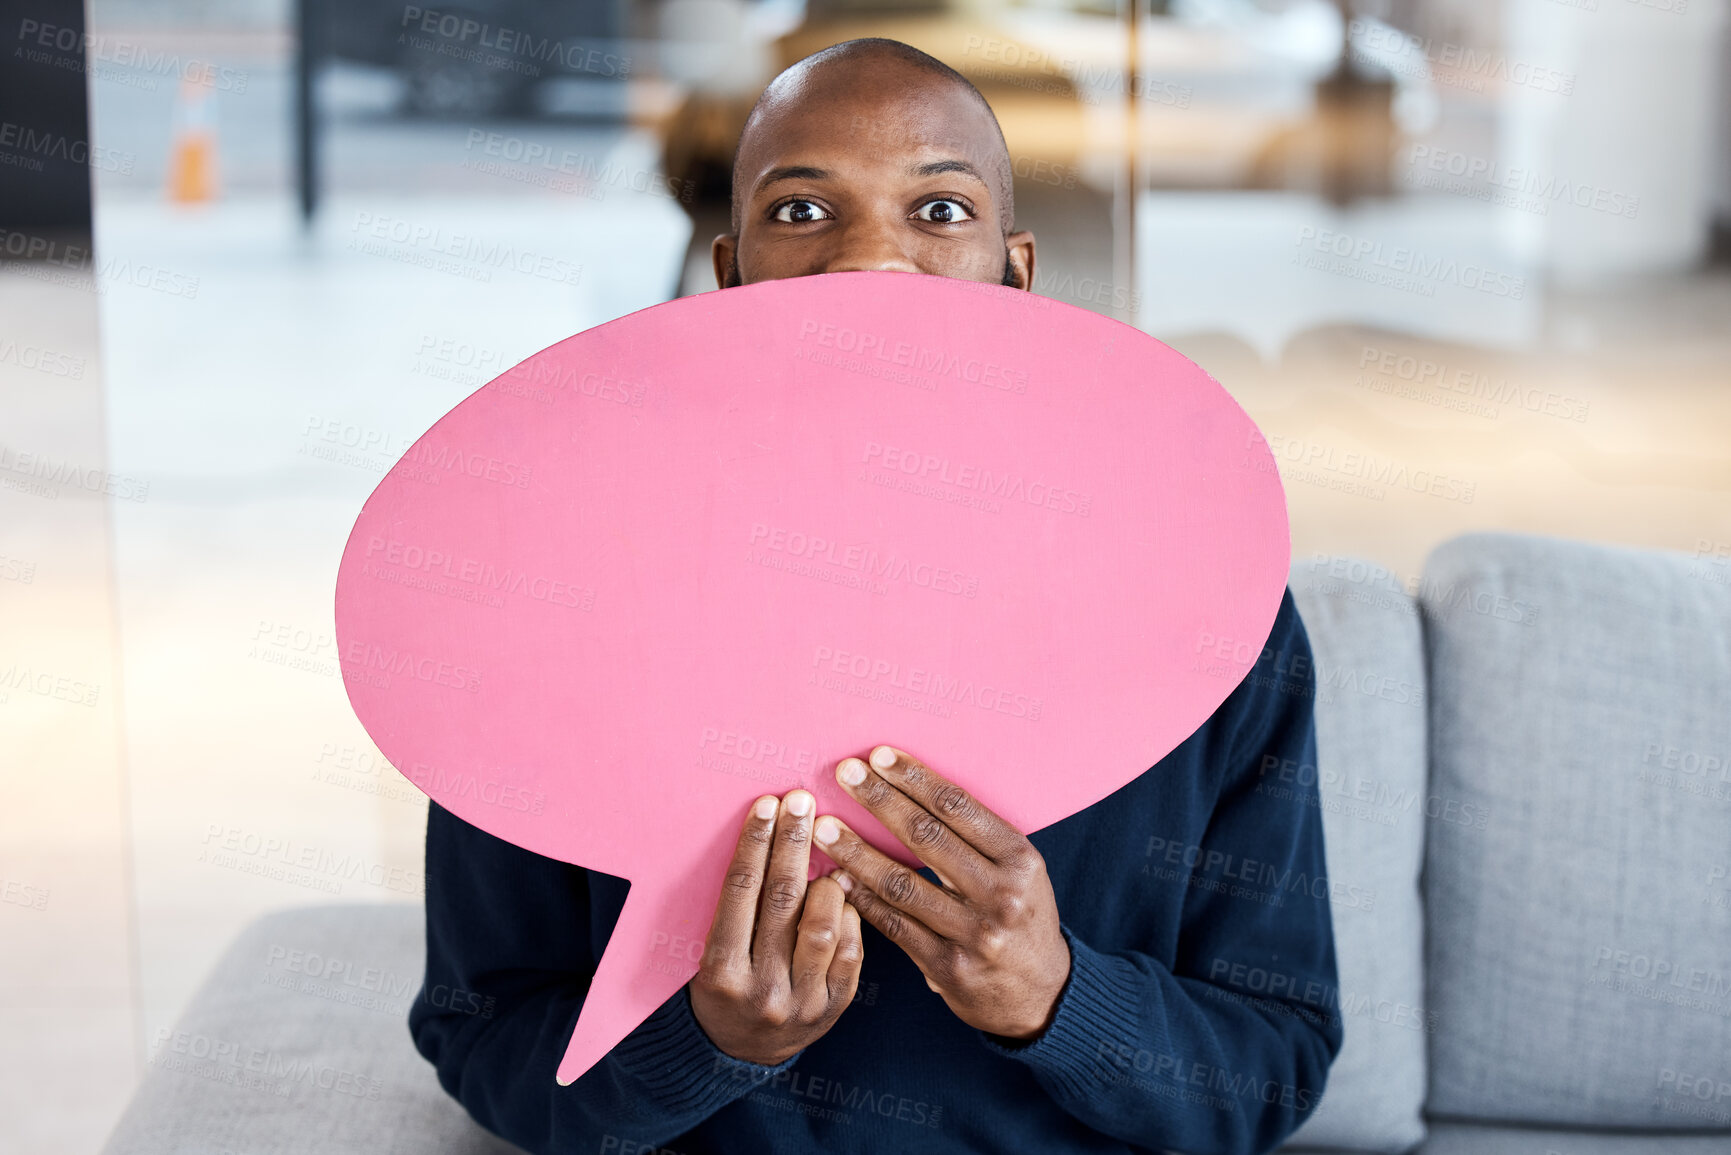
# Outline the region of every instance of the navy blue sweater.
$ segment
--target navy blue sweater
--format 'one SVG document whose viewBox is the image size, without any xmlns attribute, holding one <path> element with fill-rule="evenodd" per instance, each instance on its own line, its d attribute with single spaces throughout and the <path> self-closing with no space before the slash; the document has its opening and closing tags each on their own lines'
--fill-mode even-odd
<svg viewBox="0 0 1731 1155">
<path fill-rule="evenodd" d="M 569 1088 L 553 1080 L 595 967 L 626 898 L 624 881 L 521 850 L 430 806 L 426 850 L 427 976 L 408 1020 L 416 1044 L 444 1085 L 484 1127 L 535 1153 L 990 1152 L 1269 1152 L 1314 1110 L 1343 1038 L 1317 788 L 1295 788 L 1281 767 L 1314 765 L 1314 676 L 1305 632 L 1288 591 L 1261 659 L 1216 712 L 1168 757 L 1104 800 L 1030 836 L 1046 861 L 1073 964 L 1049 1030 L 1029 1044 L 1009 1047 L 957 1019 L 903 952 L 867 924 L 858 996 L 827 1034 L 778 1068 L 737 1061 L 714 1047 L 695 1020 L 683 989 Z"/>
</svg>

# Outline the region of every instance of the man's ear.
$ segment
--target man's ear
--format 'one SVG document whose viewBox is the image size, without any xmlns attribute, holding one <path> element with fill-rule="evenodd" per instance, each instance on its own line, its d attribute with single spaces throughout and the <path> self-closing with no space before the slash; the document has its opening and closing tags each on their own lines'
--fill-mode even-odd
<svg viewBox="0 0 1731 1155">
<path fill-rule="evenodd" d="M 1017 287 L 1030 291 L 1034 282 L 1035 256 L 1035 238 L 1032 232 L 1025 230 L 1011 233 L 1006 239 L 1009 260 L 1017 280 Z"/>
<path fill-rule="evenodd" d="M 719 289 L 728 287 L 727 273 L 733 262 L 737 251 L 738 239 L 736 235 L 729 234 L 715 236 L 712 242 L 712 260 L 716 282 Z"/>
</svg>

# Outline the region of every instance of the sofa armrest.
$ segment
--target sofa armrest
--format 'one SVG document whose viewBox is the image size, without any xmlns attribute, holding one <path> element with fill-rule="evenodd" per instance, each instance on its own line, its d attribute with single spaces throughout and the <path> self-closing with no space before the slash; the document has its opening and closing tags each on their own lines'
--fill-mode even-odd
<svg viewBox="0 0 1731 1155">
<path fill-rule="evenodd" d="M 417 1155 L 432 1151 L 462 1155 L 512 1155 L 520 1150 L 483 1130 L 440 1088 L 433 1069 L 414 1048 L 405 1020 L 410 1005 L 420 994 L 424 962 L 423 912 L 417 904 L 311 906 L 264 916 L 242 930 L 173 1028 L 151 1039 L 147 1075 L 103 1150 L 105 1155 L 180 1153 L 270 1152 L 274 1155 Z"/>
</svg>

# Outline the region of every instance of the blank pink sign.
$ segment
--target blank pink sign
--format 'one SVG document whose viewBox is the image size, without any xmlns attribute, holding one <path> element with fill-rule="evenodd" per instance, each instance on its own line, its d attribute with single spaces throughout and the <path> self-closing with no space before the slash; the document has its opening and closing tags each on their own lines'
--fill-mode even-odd
<svg viewBox="0 0 1731 1155">
<path fill-rule="evenodd" d="M 392 765 L 458 817 L 528 850 L 630 879 L 629 896 L 585 1002 L 557 1079 L 574 1081 L 695 974 L 730 850 L 752 799 L 802 786 L 881 848 L 914 860 L 833 783 L 834 763 L 884 742 L 912 751 L 1028 833 L 1086 808 L 1146 771 L 1209 718 L 1263 650 L 1284 589 L 1290 548 L 1284 497 L 1272 456 L 1251 420 L 1214 380 L 1171 348 L 1124 324 L 1026 292 L 918 275 L 874 271 L 775 281 L 673 301 L 578 334 L 535 355 L 471 395 L 431 428 L 384 477 L 359 516 L 338 569 L 336 619 L 343 677 L 356 714 Z"/>
</svg>

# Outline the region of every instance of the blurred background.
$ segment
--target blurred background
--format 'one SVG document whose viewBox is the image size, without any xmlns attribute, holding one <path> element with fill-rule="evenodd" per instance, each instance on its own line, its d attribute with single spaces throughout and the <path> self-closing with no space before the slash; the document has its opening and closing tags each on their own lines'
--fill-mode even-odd
<svg viewBox="0 0 1731 1155">
<path fill-rule="evenodd" d="M 426 799 L 382 760 L 350 712 L 338 671 L 331 605 L 336 562 L 359 507 L 384 472 L 437 417 L 507 367 L 569 334 L 675 296 L 713 289 L 708 241 L 726 226 L 728 163 L 746 108 L 776 70 L 828 44 L 859 36 L 893 36 L 969 76 L 996 108 L 1013 156 L 1019 224 L 1039 235 L 1036 292 L 1137 325 L 1192 357 L 1223 383 L 1266 431 L 1286 479 L 1296 555 L 1374 559 L 1410 587 L 1430 547 L 1466 529 L 1506 529 L 1686 551 L 1718 582 L 1731 552 L 1731 71 L 1725 0 L 952 0 L 478 0 L 413 6 L 393 0 L 0 0 L 0 857 L 0 1130 L 9 1151 L 93 1152 L 113 1125 L 153 1050 L 223 946 L 258 912 L 300 903 L 416 899 Z M 1364 460 L 1448 479 L 1430 490 L 1367 482 Z M 362 868 L 280 870 L 295 855 Z"/>
</svg>

